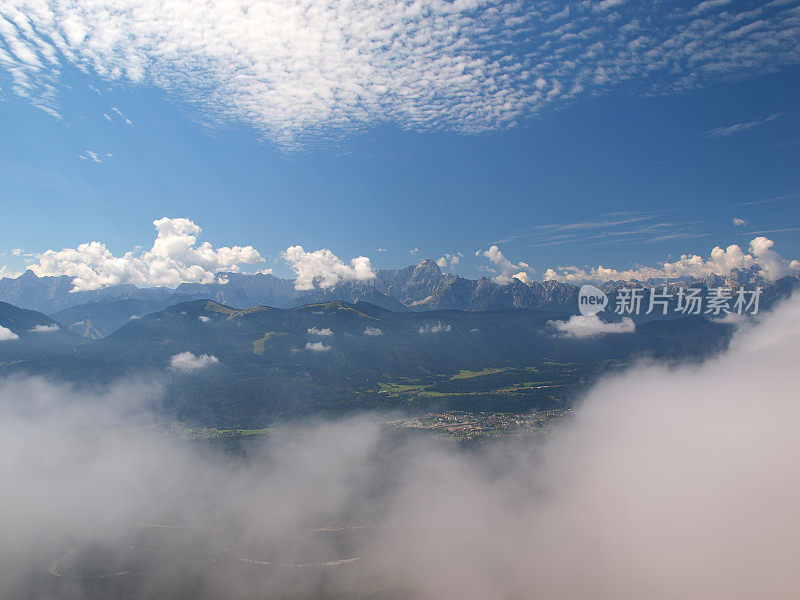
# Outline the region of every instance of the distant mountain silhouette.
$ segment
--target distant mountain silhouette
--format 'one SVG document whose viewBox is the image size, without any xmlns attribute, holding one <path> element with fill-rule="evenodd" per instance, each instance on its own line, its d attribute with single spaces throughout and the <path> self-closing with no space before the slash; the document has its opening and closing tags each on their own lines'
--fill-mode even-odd
<svg viewBox="0 0 800 600">
<path fill-rule="evenodd" d="M 220 281 L 206 284 L 184 283 L 175 288 L 139 288 L 130 284 L 105 287 L 97 290 L 72 292 L 72 281 L 68 276 L 38 278 L 31 270 L 16 278 L 0 278 L 0 300 L 49 314 L 85 337 L 93 338 L 107 335 L 130 319 L 181 302 L 197 299 L 210 299 L 227 306 L 242 308 L 261 306 L 287 308 L 328 301 L 367 302 L 394 312 L 454 309 L 476 311 L 509 309 L 576 310 L 578 286 L 551 280 L 526 283 L 516 279 L 502 285 L 487 277 L 474 280 L 443 272 L 433 260 L 423 260 L 419 264 L 400 269 L 379 270 L 371 282 L 343 282 L 331 288 L 306 290 L 296 290 L 293 281 L 266 274 L 251 275 L 236 273 L 220 274 Z M 619 288 L 634 285 L 668 285 L 673 292 L 677 286 L 690 284 L 707 288 L 723 286 L 761 285 L 764 289 L 762 304 L 766 307 L 797 289 L 800 279 L 790 276 L 773 283 L 766 282 L 756 270 L 734 270 L 725 278 L 715 275 L 687 282 L 652 280 L 640 282 L 611 281 L 599 286 L 613 298 Z"/>
</svg>

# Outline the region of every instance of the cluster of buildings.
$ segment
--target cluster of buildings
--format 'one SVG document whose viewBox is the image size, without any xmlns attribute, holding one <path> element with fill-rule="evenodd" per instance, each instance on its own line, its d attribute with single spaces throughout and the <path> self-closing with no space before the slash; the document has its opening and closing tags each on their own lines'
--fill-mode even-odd
<svg viewBox="0 0 800 600">
<path fill-rule="evenodd" d="M 480 437 L 496 437 L 519 434 L 536 431 L 546 431 L 555 422 L 564 416 L 566 410 L 556 409 L 523 414 L 505 413 L 464 412 L 458 411 L 429 413 L 420 417 L 410 417 L 393 420 L 387 424 L 394 429 L 400 429 L 404 428 L 430 430 L 463 439 L 472 439 Z"/>
</svg>

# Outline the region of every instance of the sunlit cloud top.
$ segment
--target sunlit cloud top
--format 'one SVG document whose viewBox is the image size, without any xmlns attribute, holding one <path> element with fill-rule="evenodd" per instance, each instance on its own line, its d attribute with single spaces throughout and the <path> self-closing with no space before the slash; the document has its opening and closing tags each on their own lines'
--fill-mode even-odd
<svg viewBox="0 0 800 600">
<path fill-rule="evenodd" d="M 78 244 L 75 248 L 49 249 L 39 253 L 26 253 L 26 267 L 38 276 L 67 276 L 72 278 L 72 291 L 87 291 L 120 284 L 131 284 L 141 287 L 176 287 L 183 283 L 228 283 L 228 273 L 271 274 L 273 270 L 264 266 L 267 261 L 253 245 L 215 246 L 207 241 L 200 242 L 201 227 L 188 218 L 163 217 L 154 221 L 156 236 L 150 248 L 145 250 L 140 247 L 115 255 L 104 241 L 94 241 Z M 800 274 L 800 260 L 785 257 L 774 249 L 775 242 L 763 235 L 752 238 L 746 251 L 737 244 L 713 247 L 708 257 L 685 253 L 677 260 L 659 262 L 655 266 L 639 265 L 628 268 L 565 265 L 549 266 L 539 271 L 523 260 L 510 260 L 497 245 L 475 252 L 477 272 L 490 275 L 495 284 L 507 285 L 517 280 L 527 285 L 539 280 L 553 280 L 575 284 L 594 282 L 676 279 L 701 279 L 712 275 L 729 276 L 734 269 L 755 271 L 769 281 Z M 295 290 L 330 289 L 342 283 L 373 284 L 378 272 L 369 256 L 357 256 L 348 260 L 339 257 L 330 249 L 305 250 L 302 245 L 293 245 L 277 254 L 294 277 Z M 462 254 L 442 256 L 448 267 L 461 267 Z M 0 277 L 17 277 L 22 274 L 0 264 Z M 583 227 L 585 223 L 575 223 L 572 227 Z M 432 260 L 420 264 L 433 264 Z"/>
</svg>

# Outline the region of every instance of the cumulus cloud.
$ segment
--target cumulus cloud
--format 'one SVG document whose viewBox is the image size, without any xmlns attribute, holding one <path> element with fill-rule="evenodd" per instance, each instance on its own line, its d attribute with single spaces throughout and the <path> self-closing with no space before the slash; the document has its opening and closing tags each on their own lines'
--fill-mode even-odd
<svg viewBox="0 0 800 600">
<path fill-rule="evenodd" d="M 713 0 L 702 3 L 691 12 L 663 9 L 656 15 L 638 3 L 606 0 L 578 3 L 550 2 L 531 7 L 523 3 L 496 3 L 479 0 L 349 4 L 313 0 L 304 4 L 286 0 L 271 0 L 253 5 L 244 0 L 198 5 L 190 0 L 167 2 L 97 0 L 89 3 L 13 0 L 0 6 L 0 65 L 7 72 L 12 89 L 46 111 L 57 115 L 59 74 L 68 65 L 92 71 L 104 80 L 158 86 L 172 97 L 202 107 L 211 123 L 222 119 L 247 122 L 274 139 L 288 141 L 305 132 L 342 129 L 389 121 L 409 129 L 444 129 L 472 132 L 512 126 L 524 117 L 580 96 L 617 87 L 642 93 L 681 90 L 725 78 L 747 76 L 800 62 L 793 0 L 771 2 L 754 10 Z"/>
<path fill-rule="evenodd" d="M 170 367 L 179 372 L 186 373 L 190 373 L 198 371 L 219 363 L 219 361 L 215 356 L 206 354 L 196 355 L 191 352 L 187 351 L 172 356 L 170 359 Z"/>
<path fill-rule="evenodd" d="M 736 227 L 741 227 L 747 224 L 747 221 L 741 218 L 735 217 L 734 217 L 732 221 L 732 224 Z"/>
<path fill-rule="evenodd" d="M 796 260 L 787 260 L 771 248 L 775 245 L 773 241 L 763 236 L 760 236 L 753 239 L 750 243 L 750 251 L 755 258 L 754 259 L 761 268 L 767 279 L 771 280 L 775 280 L 790 273 L 796 273 L 800 272 L 800 261 Z"/>
<path fill-rule="evenodd" d="M 15 278 L 22 274 L 17 271 L 12 270 L 5 265 L 0 265 L 0 278 Z"/>
<path fill-rule="evenodd" d="M 10 329 L 0 325 L 0 341 L 5 341 L 16 340 L 20 337 Z"/>
<path fill-rule="evenodd" d="M 495 267 L 500 274 L 493 278 L 495 282 L 504 285 L 511 283 L 515 278 L 525 283 L 529 283 L 531 280 L 529 273 L 534 271 L 526 262 L 513 263 L 505 257 L 497 245 L 492 245 L 488 250 L 484 251 L 478 250 L 475 256 L 482 256 L 488 259 Z"/>
<path fill-rule="evenodd" d="M 183 282 L 210 283 L 216 281 L 216 273 L 221 270 L 237 272 L 242 264 L 256 264 L 264 261 L 252 246 L 214 247 L 208 242 L 197 243 L 197 237 L 201 232 L 201 228 L 187 218 L 164 218 L 152 222 L 158 232 L 152 248 L 146 251 L 129 251 L 120 256 L 114 256 L 104 243 L 94 241 L 78 245 L 76 249 L 48 250 L 36 256 L 37 262 L 29 267 L 38 276 L 56 276 L 65 275 L 73 277 L 73 291 L 93 290 L 106 286 L 126 283 L 145 287 L 158 286 L 175 287 Z"/>
<path fill-rule="evenodd" d="M 700 279 L 713 274 L 724 276 L 729 275 L 732 269 L 758 268 L 763 276 L 768 280 L 773 281 L 786 275 L 800 273 L 800 261 L 786 259 L 772 249 L 774 242 L 766 237 L 760 236 L 751 240 L 747 254 L 739 245 L 731 245 L 724 249 L 718 246 L 713 248 L 709 258 L 705 259 L 698 255 L 682 255 L 678 261 L 661 263 L 658 267 L 640 267 L 623 270 L 601 266 L 587 269 L 572 266 L 547 269 L 543 278 L 572 283 L 639 280 L 644 281 L 651 279 Z"/>
<path fill-rule="evenodd" d="M 435 334 L 443 332 L 450 332 L 452 329 L 451 325 L 440 322 L 428 322 L 419 328 L 419 334 Z"/>
<path fill-rule="evenodd" d="M 522 271 L 513 275 L 513 279 L 517 279 L 523 283 L 527 284 L 531 283 L 532 279 L 528 274 L 527 272 L 523 271 Z M 525 263 L 520 263 L 523 264 Z"/>
<path fill-rule="evenodd" d="M 579 338 L 596 337 L 608 334 L 634 333 L 635 329 L 635 324 L 631 318 L 625 317 L 619 322 L 611 323 L 602 321 L 597 315 L 573 315 L 566 321 L 549 321 L 548 324 L 559 332 L 559 334 L 569 338 Z"/>
<path fill-rule="evenodd" d="M 61 330 L 57 324 L 48 324 L 50 325 L 43 324 L 39 324 L 28 330 L 29 332 L 40 333 L 55 332 Z"/>
<path fill-rule="evenodd" d="M 331 336 L 334 334 L 330 328 L 324 328 L 320 329 L 315 326 L 307 329 L 308 335 L 327 336 Z"/>
<path fill-rule="evenodd" d="M 326 346 L 323 342 L 320 341 L 312 343 L 310 342 L 305 344 L 305 349 L 310 351 L 317 352 L 323 352 L 331 350 L 333 346 L 327 345 Z"/>
<path fill-rule="evenodd" d="M 312 290 L 315 286 L 325 289 L 333 287 L 342 281 L 368 281 L 374 279 L 375 275 L 368 257 L 362 256 L 351 259 L 350 264 L 346 264 L 331 251 L 326 249 L 309 252 L 305 251 L 302 246 L 290 246 L 282 255 L 287 263 L 296 274 L 295 289 L 300 290 Z"/>
<path fill-rule="evenodd" d="M 451 269 L 455 266 L 459 264 L 460 260 L 463 257 L 463 253 L 459 252 L 453 254 L 445 254 L 435 261 L 442 270 L 447 268 Z"/>
<path fill-rule="evenodd" d="M 382 329 L 374 327 L 368 327 L 370 326 L 366 327 L 363 333 L 365 335 L 374 337 L 383 335 L 383 333 Z"/>
</svg>

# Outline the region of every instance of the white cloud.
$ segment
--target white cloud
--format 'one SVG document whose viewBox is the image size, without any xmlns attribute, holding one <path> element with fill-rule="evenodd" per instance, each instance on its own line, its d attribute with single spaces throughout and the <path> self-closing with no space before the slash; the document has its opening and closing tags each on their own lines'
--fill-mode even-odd
<svg viewBox="0 0 800 600">
<path fill-rule="evenodd" d="M 379 247 L 381 248 L 377 248 L 377 252 L 379 252 L 384 253 L 388 251 L 386 248 L 385 248 Z"/>
<path fill-rule="evenodd" d="M 661 263 L 658 267 L 640 267 L 622 270 L 600 266 L 587 269 L 571 266 L 546 269 L 544 278 L 573 283 L 596 282 L 618 280 L 679 279 L 677 278 L 700 279 L 712 274 L 728 276 L 733 268 L 742 269 L 759 267 L 763 276 L 768 280 L 773 281 L 788 274 L 800 273 L 800 261 L 785 259 L 771 248 L 775 243 L 766 237 L 760 236 L 751 240 L 748 253 L 744 252 L 739 245 L 731 245 L 724 249 L 718 246 L 712 249 L 710 256 L 707 260 L 698 255 L 682 255 L 677 261 Z"/>
<path fill-rule="evenodd" d="M 763 597 L 766 588 L 771 598 L 792 597 L 800 579 L 790 566 L 800 531 L 796 516 L 800 490 L 793 475 L 800 451 L 795 430 L 800 408 L 795 399 L 800 313 L 796 300 L 793 306 L 748 335 L 736 336 L 732 352 L 702 365 L 639 367 L 592 387 L 566 423 L 549 435 L 533 461 L 504 477 L 492 469 L 509 467 L 508 452 L 499 452 L 500 458 L 471 468 L 465 460 L 443 460 L 418 468 L 419 477 L 408 489 L 392 523 L 403 535 L 400 552 L 391 534 L 381 540 L 392 564 L 417 564 L 424 574 L 414 592 L 420 597 L 445 598 L 529 597 L 533 595 L 559 600 L 600 596 L 621 600 L 683 598 L 688 600 Z M 475 519 L 475 514 L 493 514 L 489 519 Z"/>
<path fill-rule="evenodd" d="M 180 372 L 187 373 L 195 372 L 220 363 L 214 355 L 202 354 L 197 356 L 192 353 L 187 351 L 174 355 L 170 359 L 170 367 L 175 370 Z"/>
<path fill-rule="evenodd" d="M 513 275 L 513 279 L 517 279 L 523 283 L 527 284 L 531 283 L 532 279 L 528 274 L 527 272 L 523 271 Z"/>
<path fill-rule="evenodd" d="M 5 265 L 0 265 L 0 278 L 15 278 L 22 274 L 21 272 L 12 270 Z"/>
<path fill-rule="evenodd" d="M 18 335 L 6 327 L 0 326 L 0 341 L 7 341 L 20 339 Z"/>
<path fill-rule="evenodd" d="M 774 114 L 763 119 L 720 127 L 704 132 L 710 137 L 727 137 L 770 122 L 778 118 L 781 115 Z"/>
<path fill-rule="evenodd" d="M 450 268 L 451 270 L 455 265 L 459 264 L 460 260 L 463 256 L 464 253 L 458 252 L 454 254 L 445 254 L 439 258 L 436 262 L 438 266 L 442 269 Z"/>
<path fill-rule="evenodd" d="M 204 108 L 208 122 L 246 121 L 271 138 L 286 141 L 308 132 L 344 129 L 382 121 L 417 130 L 438 129 L 473 132 L 506 127 L 553 104 L 617 86 L 641 92 L 681 90 L 724 78 L 762 73 L 800 60 L 796 30 L 796 6 L 791 2 L 772 2 L 753 10 L 712 0 L 701 3 L 693 11 L 661 9 L 655 17 L 638 3 L 605 0 L 564 5 L 560 2 L 540 4 L 431 0 L 421 4 L 411 0 L 357 4 L 347 2 L 270 0 L 253 4 L 245 0 L 199 4 L 191 1 L 105 0 L 77 3 L 13 0 L 0 4 L 0 66 L 9 73 L 12 90 L 50 113 L 57 114 L 59 74 L 67 64 L 90 70 L 108 82 L 124 81 L 160 87 L 172 97 Z"/>
<path fill-rule="evenodd" d="M 130 126 L 132 125 L 132 121 L 125 116 L 117 107 L 112 107 L 111 110 L 112 110 L 121 118 L 122 118 L 127 125 Z"/>
<path fill-rule="evenodd" d="M 331 346 L 323 344 L 324 343 L 317 341 L 319 342 L 309 343 L 311 342 L 305 344 L 305 349 L 310 351 L 317 352 L 322 352 L 331 350 Z"/>
<path fill-rule="evenodd" d="M 600 10 L 608 10 L 615 7 L 619 6 L 623 4 L 625 0 L 601 0 L 597 5 Z"/>
<path fill-rule="evenodd" d="M 207 316 L 203 315 L 199 315 L 198 318 L 201 322 L 206 323 L 210 322 L 211 320 L 211 318 Z"/>
<path fill-rule="evenodd" d="M 82 154 L 77 157 L 83 160 L 89 160 L 100 165 L 103 161 L 96 152 L 90 150 L 87 150 Z"/>
<path fill-rule="evenodd" d="M 92 290 L 106 286 L 126 283 L 142 286 L 159 286 L 174 287 L 184 282 L 211 283 L 215 281 L 215 273 L 221 270 L 238 272 L 240 264 L 254 264 L 264 261 L 252 246 L 239 246 L 214 248 L 208 241 L 197 245 L 197 237 L 202 229 L 187 218 L 165 218 L 154 221 L 157 232 L 157 236 L 151 249 L 144 252 L 131 251 L 116 257 L 102 242 L 92 242 L 78 245 L 76 249 L 48 250 L 36 256 L 38 262 L 28 267 L 39 276 L 52 276 L 67 275 L 73 277 L 74 291 Z"/>
<path fill-rule="evenodd" d="M 580 221 L 541 224 L 531 227 L 526 237 L 532 242 L 528 247 L 537 247 L 550 248 L 558 245 L 593 246 L 597 244 L 607 244 L 617 240 L 631 242 L 651 243 L 659 241 L 700 237 L 693 223 L 679 222 L 664 220 L 666 213 L 657 210 L 633 212 L 627 211 L 608 213 L 592 219 Z M 519 235 L 507 236 L 504 241 L 520 239 Z"/>
<path fill-rule="evenodd" d="M 312 327 L 307 330 L 308 335 L 327 336 L 331 336 L 334 334 L 330 328 L 324 328 L 320 329 L 316 327 Z"/>
<path fill-rule="evenodd" d="M 550 600 L 603 597 L 618 600 L 739 600 L 795 598 L 800 581 L 795 565 L 800 534 L 800 487 L 794 474 L 800 458 L 796 366 L 800 358 L 800 306 L 795 299 L 764 318 L 760 326 L 736 334 L 729 351 L 702 364 L 679 366 L 635 366 L 590 387 L 561 424 L 546 423 L 548 434 L 510 436 L 490 452 L 465 452 L 454 444 L 420 435 L 384 437 L 382 419 L 325 421 L 304 427 L 302 437 L 277 436 L 242 460 L 220 460 L 192 444 L 173 444 L 140 427 L 118 427 L 122 424 L 157 423 L 159 415 L 142 414 L 154 392 L 125 385 L 102 391 L 55 385 L 38 379 L 14 378 L 0 381 L 0 420 L 5 426 L 0 464 L 4 481 L 15 482 L 1 494 L 0 528 L 6 547 L 14 548 L 14 568 L 3 570 L 4 589 L 30 589 L 30 574 L 39 565 L 66 565 L 51 554 L 52 531 L 69 530 L 78 550 L 119 547 L 142 531 L 174 532 L 167 543 L 187 532 L 209 532 L 190 544 L 171 544 L 169 553 L 148 552 L 136 576 L 148 583 L 166 572 L 177 575 L 169 582 L 223 591 L 221 597 L 253 597 L 253 578 L 235 578 L 217 569 L 180 569 L 188 562 L 220 554 L 208 518 L 212 506 L 216 523 L 235 523 L 224 538 L 231 557 L 247 557 L 256 543 L 262 556 L 286 556 L 286 548 L 302 548 L 304 556 L 330 559 L 366 557 L 352 567 L 343 564 L 334 577 L 311 578 L 318 596 L 349 597 L 367 581 L 386 582 L 387 592 L 417 598 L 473 600 L 540 597 Z M 309 569 L 285 567 L 301 574 L 296 578 L 262 578 L 259 592 L 266 597 L 309 597 Z M 332 548 L 329 535 L 308 535 L 309 523 L 322 526 L 367 521 L 379 526 L 360 529 L 343 551 Z M 140 523 L 128 537 L 106 524 Z M 180 531 L 145 525 L 175 522 L 179 514 Z"/>
<path fill-rule="evenodd" d="M 790 273 L 796 273 L 800 272 L 800 261 L 796 260 L 788 261 L 771 248 L 775 245 L 773 241 L 763 236 L 759 236 L 751 240 L 749 249 L 754 257 L 754 261 L 761 267 L 766 278 L 773 281 Z"/>
<path fill-rule="evenodd" d="M 419 334 L 435 334 L 443 332 L 450 332 L 452 329 L 451 325 L 440 322 L 428 322 L 419 328 Z"/>
<path fill-rule="evenodd" d="M 383 331 L 379 328 L 371 327 L 366 327 L 363 333 L 364 335 L 376 337 L 374 336 L 381 336 L 383 335 Z"/>
<path fill-rule="evenodd" d="M 747 224 L 747 221 L 743 219 L 737 217 L 733 217 L 732 224 L 736 227 L 741 227 Z"/>
<path fill-rule="evenodd" d="M 635 330 L 635 325 L 632 319 L 628 317 L 623 318 L 621 322 L 609 323 L 603 321 L 596 315 L 587 316 L 581 315 L 573 315 L 566 321 L 549 321 L 548 324 L 554 328 L 565 337 L 575 338 L 596 337 L 609 334 L 633 333 Z"/>
<path fill-rule="evenodd" d="M 691 12 L 695 14 L 730 4 L 731 0 L 705 0 L 696 6 Z"/>
<path fill-rule="evenodd" d="M 151 532 L 165 535 L 160 549 L 140 548 L 115 564 L 135 566 L 137 581 L 152 582 L 169 573 L 171 585 L 220 590 L 220 598 L 254 597 L 254 580 L 262 597 L 290 597 L 346 597 L 376 581 L 392 596 L 449 600 L 512 598 L 648 600 L 794 599 L 800 580 L 795 564 L 800 537 L 800 486 L 795 475 L 800 458 L 797 364 L 800 360 L 800 301 L 792 297 L 754 327 L 742 327 L 725 354 L 684 365 L 636 365 L 604 378 L 586 391 L 561 423 L 542 423 L 549 433 L 517 431 L 488 451 L 469 452 L 445 440 L 391 433 L 382 418 L 320 420 L 302 429 L 302 436 L 274 436 L 239 460 L 221 460 L 205 447 L 160 439 L 147 425 L 163 422 L 163 413 L 146 408 L 161 401 L 159 390 L 128 381 L 110 386 L 59 386 L 39 378 L 14 377 L 0 380 L 0 421 L 4 426 L 0 470 L 6 486 L 0 496 L 0 530 L 14 560 L 3 568 L 3 590 L 30 590 L 32 573 L 50 564 L 54 571 L 72 570 L 66 543 L 49 543 L 55 531 L 68 531 L 75 542 L 73 557 L 100 555 L 89 566 L 109 565 L 103 548 L 121 548 Z M 218 524 L 235 523 L 224 534 L 230 560 L 290 555 L 286 568 L 299 577 L 231 577 L 229 569 L 185 568 L 219 555 Z M 322 527 L 367 522 L 378 526 L 358 529 L 345 546 L 335 548 L 329 535 L 309 535 L 309 524 Z M 325 566 L 291 567 L 300 562 L 332 561 Z M 350 567 L 337 559 L 365 557 Z M 78 583 L 60 578 L 69 591 Z M 400 416 L 391 415 L 391 430 Z"/>
<path fill-rule="evenodd" d="M 29 332 L 40 333 L 55 332 L 61 330 L 57 324 L 51 324 L 47 325 L 43 324 L 39 324 L 28 330 Z"/>
<path fill-rule="evenodd" d="M 419 253 L 420 249 L 417 247 L 410 249 L 409 252 L 410 254 L 415 255 Z"/>
<path fill-rule="evenodd" d="M 478 250 L 475 256 L 482 256 L 486 258 L 499 270 L 500 274 L 493 278 L 495 282 L 504 285 L 511 283 L 514 278 L 528 284 L 531 280 L 529 274 L 534 271 L 526 262 L 520 262 L 515 264 L 508 260 L 496 245 L 492 245 L 488 250 L 484 251 Z"/>
<path fill-rule="evenodd" d="M 333 287 L 341 281 L 369 281 L 375 277 L 369 258 L 361 256 L 352 259 L 348 266 L 328 249 L 306 252 L 300 245 L 289 247 L 282 255 L 286 261 L 296 274 L 295 288 L 299 290 L 308 290 L 313 289 L 315 285 L 323 289 Z"/>
</svg>

